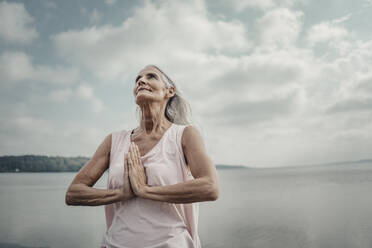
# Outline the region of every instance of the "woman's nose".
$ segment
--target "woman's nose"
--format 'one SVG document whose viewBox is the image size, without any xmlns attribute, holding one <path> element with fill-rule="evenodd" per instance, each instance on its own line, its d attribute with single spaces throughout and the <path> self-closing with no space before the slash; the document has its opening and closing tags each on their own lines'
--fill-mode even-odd
<svg viewBox="0 0 372 248">
<path fill-rule="evenodd" d="M 138 83 L 139 86 L 142 85 L 146 84 L 141 78 L 140 80 L 139 78 Z"/>
</svg>

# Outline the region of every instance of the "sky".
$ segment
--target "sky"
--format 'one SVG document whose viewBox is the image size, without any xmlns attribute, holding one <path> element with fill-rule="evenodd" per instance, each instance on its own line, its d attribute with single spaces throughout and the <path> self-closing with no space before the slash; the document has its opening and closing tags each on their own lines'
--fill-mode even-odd
<svg viewBox="0 0 372 248">
<path fill-rule="evenodd" d="M 191 105 L 194 123 L 201 133 L 208 153 L 215 164 L 245 165 L 255 167 L 295 166 L 371 158 L 372 136 L 372 25 L 372 0 L 366 0 L 296 0 L 252 0 L 139 1 L 101 0 L 103 1 L 0 1 L 0 155 L 18 155 L 31 154 L 55 156 L 92 156 L 103 139 L 113 131 L 137 127 L 136 108 L 132 91 L 137 73 L 147 64 L 156 64 L 171 78 Z"/>
</svg>

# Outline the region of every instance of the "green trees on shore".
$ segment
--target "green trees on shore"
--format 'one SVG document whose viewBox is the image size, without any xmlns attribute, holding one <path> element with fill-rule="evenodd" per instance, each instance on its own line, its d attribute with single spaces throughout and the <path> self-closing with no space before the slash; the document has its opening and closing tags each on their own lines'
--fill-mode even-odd
<svg viewBox="0 0 372 248">
<path fill-rule="evenodd" d="M 82 156 L 74 157 L 51 156 L 31 155 L 24 155 L 22 156 L 0 156 L 0 172 L 70 172 L 79 171 L 80 169 L 89 159 L 88 157 L 80 157 Z"/>
<path fill-rule="evenodd" d="M 22 155 L 20 156 L 0 156 L 0 173 L 3 172 L 77 172 L 88 162 L 90 158 L 81 156 L 75 157 L 50 156 L 34 155 Z M 216 165 L 216 169 L 242 169 L 249 168 L 244 166 L 238 165 Z"/>
</svg>

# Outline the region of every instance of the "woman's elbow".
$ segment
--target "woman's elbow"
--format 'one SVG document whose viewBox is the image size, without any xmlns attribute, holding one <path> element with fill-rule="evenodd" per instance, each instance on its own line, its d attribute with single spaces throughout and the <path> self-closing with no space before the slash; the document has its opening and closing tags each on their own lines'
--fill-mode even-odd
<svg viewBox="0 0 372 248">
<path fill-rule="evenodd" d="M 68 191 L 67 190 L 65 197 L 65 204 L 68 205 L 74 205 L 73 199 L 70 192 Z"/>
<path fill-rule="evenodd" d="M 216 201 L 218 199 L 219 195 L 219 187 L 217 182 L 211 181 L 209 184 L 208 197 L 208 201 Z"/>
<path fill-rule="evenodd" d="M 67 191 L 65 195 L 65 204 L 68 205 L 76 205 L 76 203 L 74 199 L 74 194 L 75 196 L 74 192 L 71 191 L 73 190 L 71 186 L 70 186 Z"/>
</svg>

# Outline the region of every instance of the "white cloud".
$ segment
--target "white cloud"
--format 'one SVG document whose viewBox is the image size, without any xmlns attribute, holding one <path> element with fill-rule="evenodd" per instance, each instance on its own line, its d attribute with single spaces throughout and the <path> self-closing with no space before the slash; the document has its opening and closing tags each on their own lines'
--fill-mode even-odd
<svg viewBox="0 0 372 248">
<path fill-rule="evenodd" d="M 101 112 L 104 108 L 103 104 L 100 99 L 99 99 L 94 95 L 93 88 L 86 84 L 83 84 L 79 86 L 76 91 L 76 96 L 89 101 L 90 102 L 92 106 L 92 110 L 96 113 L 97 113 Z"/>
<path fill-rule="evenodd" d="M 191 4 L 180 2 L 163 3 L 159 5 L 146 1 L 143 7 L 135 9 L 134 15 L 129 18 L 118 27 L 106 26 L 93 27 L 80 30 L 72 30 L 55 35 L 52 39 L 61 57 L 71 60 L 78 65 L 82 66 L 95 73 L 104 80 L 122 78 L 138 70 L 146 64 L 151 63 L 165 64 L 170 60 L 179 60 L 178 54 L 204 53 L 209 51 L 224 52 L 242 52 L 250 48 L 250 43 L 246 36 L 243 24 L 237 21 L 226 22 L 222 21 L 210 21 L 207 17 L 207 11 L 202 3 L 196 1 Z"/>
<path fill-rule="evenodd" d="M 94 91 L 92 87 L 86 84 L 80 84 L 74 89 L 69 88 L 53 90 L 49 93 L 48 98 L 51 101 L 55 102 L 64 103 L 68 102 L 73 99 L 81 99 L 85 100 L 90 104 L 92 111 L 96 113 L 100 113 L 104 108 L 104 106 L 102 102 L 94 93 Z"/>
<path fill-rule="evenodd" d="M 52 90 L 49 94 L 49 98 L 51 101 L 60 102 L 68 102 L 68 101 L 73 95 L 73 91 L 71 89 L 67 88 L 68 89 L 64 89 Z"/>
<path fill-rule="evenodd" d="M 351 52 L 353 48 L 355 40 L 355 34 L 351 31 L 347 30 L 343 25 L 344 22 L 348 21 L 351 17 L 353 13 L 349 13 L 339 18 L 322 22 L 314 25 L 310 27 L 306 34 L 306 39 L 309 46 L 314 47 L 323 47 L 323 49 L 326 49 L 323 56 L 327 56 L 335 52 L 342 56 L 344 56 Z"/>
<path fill-rule="evenodd" d="M 77 90 L 77 96 L 78 96 L 84 99 L 89 99 L 93 97 L 94 96 L 93 94 L 93 90 L 90 86 L 86 85 L 80 85 Z"/>
<path fill-rule="evenodd" d="M 77 80 L 79 73 L 77 69 L 73 68 L 68 68 L 61 66 L 55 66 L 37 65 L 33 65 L 31 58 L 26 54 L 22 52 L 5 52 L 0 55 L 0 72 L 2 76 L 3 82 L 13 82 L 25 80 L 28 81 L 40 81 L 50 83 L 64 84 L 73 82 Z"/>
<path fill-rule="evenodd" d="M 33 66 L 31 65 L 29 57 L 25 54 L 21 52 L 14 52 L 12 53 L 8 52 L 4 52 L 0 57 L 0 70 L 3 80 L 8 81 L 17 81 L 26 79 L 32 77 L 34 70 Z"/>
<path fill-rule="evenodd" d="M 348 36 L 350 34 L 349 33 L 344 27 L 338 26 L 337 21 L 336 23 L 332 22 L 322 22 L 311 27 L 308 32 L 307 35 L 307 39 L 310 45 L 314 45 L 321 42 L 327 42 L 329 41 L 342 39 Z"/>
<path fill-rule="evenodd" d="M 234 1 L 234 6 L 236 11 L 241 11 L 249 7 L 255 7 L 264 9 L 271 8 L 275 6 L 275 3 L 271 0 L 248 0 L 244 1 Z"/>
<path fill-rule="evenodd" d="M 108 5 L 112 5 L 116 4 L 117 0 L 105 0 L 105 3 Z"/>
<path fill-rule="evenodd" d="M 9 42 L 22 43 L 28 43 L 38 37 L 38 34 L 34 26 L 34 21 L 33 17 L 29 14 L 22 3 L 9 3 L 5 1 L 0 3 L 0 38 L 1 38 Z"/>
<path fill-rule="evenodd" d="M 301 30 L 303 13 L 300 11 L 295 11 L 285 8 L 278 8 L 266 12 L 264 16 L 260 18 L 257 22 L 260 33 L 261 39 L 261 43 L 264 47 L 271 48 L 275 48 L 291 46 L 295 45 L 298 37 Z"/>
<path fill-rule="evenodd" d="M 99 113 L 103 111 L 104 107 L 104 106 L 101 100 L 97 98 L 92 98 L 94 99 L 91 99 L 92 108 L 95 113 Z"/>
<path fill-rule="evenodd" d="M 331 21 L 331 22 L 335 24 L 342 23 L 347 21 L 351 18 L 352 14 L 353 13 L 349 13 L 345 15 L 344 15 L 339 18 L 337 18 Z"/>
<path fill-rule="evenodd" d="M 295 3 L 304 3 L 308 0 L 242 0 L 235 0 L 233 1 L 228 1 L 229 5 L 232 5 L 234 10 L 238 12 L 240 12 L 248 8 L 256 8 L 261 9 L 266 11 L 266 10 L 283 7 L 288 8 L 292 7 Z"/>
</svg>

